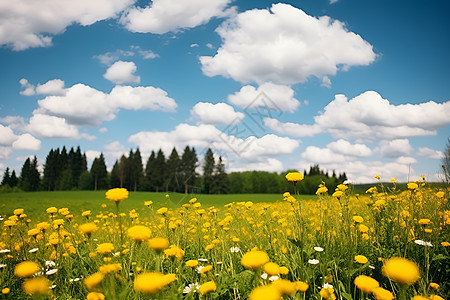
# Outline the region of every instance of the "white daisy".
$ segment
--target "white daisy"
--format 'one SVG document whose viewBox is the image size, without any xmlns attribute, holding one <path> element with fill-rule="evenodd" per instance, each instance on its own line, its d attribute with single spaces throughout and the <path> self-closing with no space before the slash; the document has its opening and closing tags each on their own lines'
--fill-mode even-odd
<svg viewBox="0 0 450 300">
<path fill-rule="evenodd" d="M 321 247 L 317 247 L 319 246 L 313 248 L 313 249 L 318 252 L 322 252 L 325 250 Z"/>
<path fill-rule="evenodd" d="M 309 259 L 308 262 L 310 264 L 315 265 L 319 263 L 319 260 L 315 259 Z"/>
</svg>

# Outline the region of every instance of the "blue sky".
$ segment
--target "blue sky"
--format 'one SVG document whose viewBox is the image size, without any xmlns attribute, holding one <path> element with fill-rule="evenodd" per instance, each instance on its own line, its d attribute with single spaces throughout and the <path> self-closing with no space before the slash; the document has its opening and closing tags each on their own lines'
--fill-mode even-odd
<svg viewBox="0 0 450 300">
<path fill-rule="evenodd" d="M 386 1 L 312 0 L 296 1 L 164 0 L 146 1 L 118 0 L 78 1 L 60 6 L 61 1 L 49 0 L 34 2 L 0 0 L 0 108 L 0 172 L 9 167 L 19 173 L 26 156 L 36 155 L 41 167 L 50 148 L 80 146 L 90 161 L 103 152 L 110 168 L 119 156 L 139 146 L 145 161 L 150 152 L 162 148 L 168 156 L 174 146 L 181 152 L 186 145 L 195 147 L 200 158 L 208 147 L 225 158 L 227 171 L 260 170 L 279 172 L 293 168 L 302 171 L 314 163 L 329 171 L 344 172 L 355 183 L 374 182 L 377 173 L 386 181 L 395 176 L 399 181 L 416 180 L 422 173 L 430 180 L 439 180 L 441 157 L 450 134 L 450 76 L 449 1 Z"/>
</svg>

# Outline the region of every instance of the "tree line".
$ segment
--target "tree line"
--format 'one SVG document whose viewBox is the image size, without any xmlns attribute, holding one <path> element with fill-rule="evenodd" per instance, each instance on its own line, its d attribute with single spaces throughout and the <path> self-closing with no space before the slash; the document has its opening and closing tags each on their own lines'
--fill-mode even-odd
<svg viewBox="0 0 450 300">
<path fill-rule="evenodd" d="M 273 173 L 261 171 L 232 172 L 227 175 L 222 157 L 215 157 L 213 151 L 209 149 L 205 152 L 201 169 L 195 148 L 186 146 L 181 154 L 174 147 L 167 158 L 161 149 L 152 151 L 144 165 L 139 148 L 130 150 L 128 155 L 122 155 L 114 164 L 111 171 L 108 171 L 103 153 L 94 159 L 89 169 L 87 165 L 86 154 L 81 151 L 80 147 L 72 148 L 68 151 L 65 147 L 50 150 L 45 161 L 42 174 L 38 171 L 37 157 L 27 158 L 24 163 L 19 176 L 8 168 L 5 170 L 1 184 L 3 190 L 18 189 L 25 191 L 84 190 L 102 190 L 118 187 L 126 188 L 131 191 L 142 191 L 216 194 L 265 193 L 282 193 L 286 191 L 294 192 L 294 186 L 285 180 L 285 176 L 289 171 L 281 173 Z M 320 169 L 318 165 L 310 166 L 310 171 L 304 171 L 305 179 L 297 184 L 297 190 L 303 194 L 314 194 L 319 184 L 324 182 L 330 191 L 334 190 L 336 186 L 347 179 L 345 173 L 337 175 L 333 171 L 331 175 Z M 202 174 L 198 174 L 199 168 Z"/>
</svg>

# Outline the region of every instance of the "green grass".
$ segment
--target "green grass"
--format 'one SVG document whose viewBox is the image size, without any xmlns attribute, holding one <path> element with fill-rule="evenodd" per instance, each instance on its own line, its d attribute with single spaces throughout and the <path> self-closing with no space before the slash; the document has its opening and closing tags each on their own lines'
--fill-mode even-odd
<svg viewBox="0 0 450 300">
<path fill-rule="evenodd" d="M 58 208 L 67 207 L 73 214 L 78 215 L 83 211 L 90 210 L 94 213 L 104 210 L 100 204 L 108 204 L 108 211 L 114 211 L 115 204 L 105 199 L 105 191 L 54 191 L 52 192 L 29 192 L 7 193 L 0 193 L 0 215 L 11 215 L 14 209 L 19 208 L 24 208 L 27 215 L 32 218 L 39 216 L 49 207 L 54 206 Z M 143 192 L 130 192 L 128 199 L 123 201 L 120 205 L 121 211 L 126 212 L 132 209 L 139 211 L 145 210 L 144 201 L 151 200 L 155 209 L 164 206 L 175 208 L 187 203 L 191 198 L 196 197 L 202 205 L 207 207 L 212 206 L 221 207 L 227 203 L 234 202 L 251 201 L 255 203 L 262 202 L 274 202 L 283 198 L 281 194 L 235 194 L 219 195 L 197 194 L 194 195 L 177 193 L 169 193 L 169 198 L 165 197 L 167 193 Z M 301 198 L 310 199 L 316 198 L 316 196 L 308 195 Z"/>
</svg>

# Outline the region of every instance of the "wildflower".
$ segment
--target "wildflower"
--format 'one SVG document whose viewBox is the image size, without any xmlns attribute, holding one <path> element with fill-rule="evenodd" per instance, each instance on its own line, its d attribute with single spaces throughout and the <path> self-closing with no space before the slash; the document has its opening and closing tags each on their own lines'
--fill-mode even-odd
<svg viewBox="0 0 450 300">
<path fill-rule="evenodd" d="M 201 295 L 205 295 L 216 290 L 216 285 L 214 281 L 210 281 L 206 282 L 199 287 L 199 290 L 198 290 Z"/>
<path fill-rule="evenodd" d="M 441 245 L 445 247 L 450 247 L 450 243 L 446 241 L 442 242 L 441 241 Z"/>
<path fill-rule="evenodd" d="M 263 269 L 267 274 L 272 276 L 277 275 L 280 273 L 280 266 L 279 268 L 278 264 L 271 262 L 267 262 L 263 267 Z"/>
<path fill-rule="evenodd" d="M 348 189 L 348 185 L 347 187 L 346 183 L 342 184 L 339 184 L 337 187 L 337 189 L 343 192 L 344 192 Z"/>
<path fill-rule="evenodd" d="M 315 259 L 309 259 L 308 262 L 310 264 L 315 265 L 319 263 L 319 260 Z"/>
<path fill-rule="evenodd" d="M 298 281 L 294 283 L 296 284 L 296 289 L 299 291 L 304 292 L 308 289 L 309 285 L 306 283 L 302 281 Z"/>
<path fill-rule="evenodd" d="M 339 190 L 337 191 L 335 191 L 332 195 L 332 197 L 339 198 L 342 196 L 343 192 Z"/>
<path fill-rule="evenodd" d="M 418 185 L 416 183 L 412 182 L 407 184 L 407 188 L 411 190 L 414 190 L 418 188 Z"/>
<path fill-rule="evenodd" d="M 330 287 L 332 288 L 322 288 L 319 293 L 322 298 L 334 300 L 336 299 L 336 297 L 334 293 L 334 288 Z"/>
<path fill-rule="evenodd" d="M 151 239 L 147 242 L 149 247 L 154 250 L 157 251 L 161 251 L 169 247 L 169 243 L 168 239 L 160 237 L 156 237 Z"/>
<path fill-rule="evenodd" d="M 149 207 L 154 203 L 151 201 L 144 201 L 144 205 L 148 207 Z"/>
<path fill-rule="evenodd" d="M 443 191 L 440 191 L 436 193 L 436 197 L 441 198 L 443 198 L 445 194 Z"/>
<path fill-rule="evenodd" d="M 419 269 L 415 263 L 404 258 L 397 257 L 393 257 L 386 262 L 382 268 L 383 275 L 396 282 L 410 285 L 416 282 L 420 278 Z"/>
<path fill-rule="evenodd" d="M 193 267 L 192 268 L 197 266 L 198 265 L 198 261 L 196 260 L 188 260 L 187 262 L 186 260 L 185 266 L 189 267 Z"/>
<path fill-rule="evenodd" d="M 123 200 L 128 198 L 129 194 L 129 192 L 124 188 L 115 188 L 108 190 L 105 194 L 106 198 L 110 200 L 111 201 L 118 203 Z"/>
<path fill-rule="evenodd" d="M 393 177 L 390 179 L 391 183 L 394 183 L 395 185 L 396 181 L 396 179 L 397 178 Z"/>
<path fill-rule="evenodd" d="M 183 257 L 185 252 L 182 249 L 175 245 L 171 245 L 169 248 L 169 249 L 164 250 L 164 252 L 168 257 L 172 257 L 172 258 L 176 257 L 179 260 Z"/>
<path fill-rule="evenodd" d="M 161 208 L 156 211 L 157 213 L 158 214 L 163 215 L 167 213 L 168 209 L 169 208 L 163 207 Z"/>
<path fill-rule="evenodd" d="M 361 223 L 365 220 L 360 216 L 356 215 L 351 218 L 357 223 Z"/>
<path fill-rule="evenodd" d="M 434 247 L 433 246 L 431 242 L 427 242 L 422 240 L 415 240 L 414 242 L 419 245 L 424 246 Z"/>
<path fill-rule="evenodd" d="M 137 276 L 134 282 L 134 289 L 141 292 L 145 294 L 154 294 L 161 290 L 162 289 L 169 283 L 163 274 L 154 272 L 146 272 L 148 273 L 143 273 Z"/>
<path fill-rule="evenodd" d="M 87 300 L 105 300 L 105 296 L 101 293 L 97 292 L 89 292 L 87 296 Z"/>
<path fill-rule="evenodd" d="M 421 219 L 417 222 L 421 225 L 426 225 L 430 224 L 431 220 L 429 219 Z"/>
<path fill-rule="evenodd" d="M 241 260 L 241 264 L 246 268 L 255 270 L 259 268 L 265 264 L 269 261 L 269 257 L 267 253 L 263 251 L 251 251 L 244 254 Z"/>
<path fill-rule="evenodd" d="M 151 232 L 150 228 L 147 227 L 142 225 L 135 225 L 137 226 L 130 227 L 127 232 L 129 237 L 133 240 L 137 242 L 141 242 L 150 238 L 151 234 Z"/>
<path fill-rule="evenodd" d="M 367 257 L 366 257 L 362 255 L 356 255 L 355 257 L 355 261 L 358 263 L 363 264 L 367 263 L 368 261 Z"/>
<path fill-rule="evenodd" d="M 20 216 L 22 213 L 23 215 L 24 209 L 15 209 L 13 212 L 14 215 Z"/>
<path fill-rule="evenodd" d="M 437 288 L 438 290 L 440 286 L 439 285 L 439 284 L 432 282 L 429 284 L 430 287 L 437 290 Z"/>
<path fill-rule="evenodd" d="M 3 288 L 2 290 L 2 294 L 4 294 L 5 295 L 10 293 L 10 289 L 8 288 Z"/>
<path fill-rule="evenodd" d="M 373 294 L 376 300 L 393 300 L 394 298 L 393 293 L 381 287 L 377 287 L 372 290 L 372 294 Z"/>
<path fill-rule="evenodd" d="M 42 294 L 40 295 L 49 294 L 50 292 L 50 282 L 48 279 L 41 277 L 37 277 L 29 279 L 28 279 L 23 282 L 22 287 L 23 290 L 26 294 L 31 295 Z"/>
<path fill-rule="evenodd" d="M 46 209 L 46 211 L 47 213 L 52 215 L 53 214 L 57 213 L 57 211 L 58 211 L 56 207 L 50 207 Z"/>
<path fill-rule="evenodd" d="M 446 300 L 438 295 L 431 295 L 430 298 L 430 300 Z"/>
<path fill-rule="evenodd" d="M 40 269 L 39 265 L 37 263 L 30 261 L 25 261 L 16 265 L 14 273 L 16 277 L 29 277 L 37 273 Z"/>
<path fill-rule="evenodd" d="M 295 283 L 285 279 L 278 279 L 272 283 L 272 287 L 273 286 L 279 290 L 279 292 L 283 295 L 291 295 L 295 293 L 297 289 Z"/>
<path fill-rule="evenodd" d="M 364 275 L 360 275 L 356 277 L 354 281 L 355 285 L 362 291 L 365 293 L 371 293 L 374 288 L 379 287 L 379 285 L 378 281 L 377 281 L 371 277 Z"/>
<path fill-rule="evenodd" d="M 50 275 L 54 274 L 59 270 L 57 269 L 52 269 L 48 271 L 44 274 L 46 275 Z"/>
<path fill-rule="evenodd" d="M 283 275 L 287 275 L 289 273 L 289 269 L 286 267 L 283 266 L 279 268 L 279 273 Z"/>
<path fill-rule="evenodd" d="M 230 252 L 235 253 L 240 251 L 239 247 L 231 247 L 230 250 Z"/>
<path fill-rule="evenodd" d="M 28 252 L 30 253 L 34 253 L 38 251 L 40 249 L 38 248 L 32 248 L 34 249 L 30 249 Z"/>
<path fill-rule="evenodd" d="M 210 265 L 203 267 L 199 267 L 198 269 L 198 273 L 203 274 L 211 270 L 212 269 L 212 265 Z"/>
<path fill-rule="evenodd" d="M 47 222 L 43 222 L 36 224 L 36 228 L 40 230 L 40 231 L 44 231 L 47 230 L 50 226 L 51 225 Z"/>
<path fill-rule="evenodd" d="M 89 210 L 85 211 L 83 211 L 82 214 L 83 217 L 89 217 L 91 215 L 91 211 Z"/>
<path fill-rule="evenodd" d="M 380 180 L 380 175 L 378 174 L 374 176 L 375 179 Z"/>
<path fill-rule="evenodd" d="M 252 291 L 249 296 L 249 300 L 257 300 L 261 299 L 272 300 L 278 300 L 281 298 L 281 294 L 279 290 L 273 286 L 271 285 L 267 285 L 265 286 L 261 286 L 257 287 L 253 290 Z"/>
<path fill-rule="evenodd" d="M 85 284 L 88 290 L 91 290 L 98 286 L 103 280 L 105 276 L 105 274 L 101 272 L 97 272 L 90 275 L 84 280 L 84 284 Z"/>
<path fill-rule="evenodd" d="M 367 233 L 369 229 L 366 225 L 362 224 L 359 226 L 359 231 L 363 233 Z"/>
<path fill-rule="evenodd" d="M 186 294 L 193 292 L 197 292 L 200 287 L 201 286 L 197 283 L 194 283 L 190 284 L 183 289 L 183 293 Z"/>
<path fill-rule="evenodd" d="M 415 295 L 412 299 L 411 297 L 411 300 L 428 300 L 430 299 L 425 297 L 418 295 L 416 297 Z"/>
<path fill-rule="evenodd" d="M 325 250 L 321 247 L 315 246 L 317 247 L 312 248 L 316 251 L 318 252 L 322 252 Z"/>
<path fill-rule="evenodd" d="M 328 188 L 324 186 L 322 186 L 318 188 L 316 192 L 316 195 L 318 195 L 326 193 L 328 190 Z"/>
<path fill-rule="evenodd" d="M 103 254 L 107 254 L 111 253 L 114 249 L 114 245 L 111 243 L 103 243 L 99 245 L 98 244 L 96 251 L 99 253 Z"/>
<path fill-rule="evenodd" d="M 82 234 L 90 235 L 98 230 L 98 228 L 96 224 L 94 223 L 86 223 L 79 226 L 78 229 Z"/>
<path fill-rule="evenodd" d="M 302 174 L 298 172 L 290 172 L 285 176 L 288 181 L 293 182 L 297 182 L 303 180 L 304 178 L 303 174 Z"/>
</svg>

